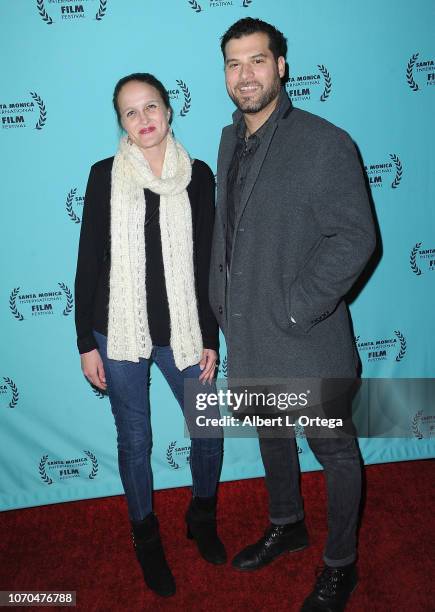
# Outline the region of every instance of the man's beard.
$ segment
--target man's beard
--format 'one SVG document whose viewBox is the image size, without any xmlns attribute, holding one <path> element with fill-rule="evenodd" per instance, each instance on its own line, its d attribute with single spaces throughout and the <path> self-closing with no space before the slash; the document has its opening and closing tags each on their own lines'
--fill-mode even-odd
<svg viewBox="0 0 435 612">
<path fill-rule="evenodd" d="M 260 97 L 254 100 L 249 98 L 243 99 L 230 94 L 231 99 L 240 111 L 246 114 L 254 114 L 259 112 L 269 105 L 280 93 L 281 85 L 280 79 L 276 79 L 268 89 L 262 91 Z M 259 83 L 253 82 L 246 82 L 240 85 L 243 86 L 254 85 L 260 85 Z"/>
</svg>

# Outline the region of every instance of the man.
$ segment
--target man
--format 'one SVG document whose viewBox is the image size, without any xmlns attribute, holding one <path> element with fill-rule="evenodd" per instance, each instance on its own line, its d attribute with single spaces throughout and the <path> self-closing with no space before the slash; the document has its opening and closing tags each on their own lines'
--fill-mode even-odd
<svg viewBox="0 0 435 612">
<path fill-rule="evenodd" d="M 287 41 L 276 28 L 258 19 L 246 18 L 235 23 L 222 37 L 221 46 L 224 58 L 227 91 L 238 109 L 233 116 L 233 124 L 224 128 L 219 149 L 217 180 L 217 210 L 212 250 L 210 300 L 227 342 L 229 379 L 299 378 L 313 377 L 319 380 L 355 379 L 358 360 L 351 333 L 348 311 L 343 299 L 363 269 L 374 248 L 375 234 L 364 179 L 353 142 L 345 132 L 321 118 L 293 107 L 282 85 L 286 70 Z M 343 610 L 357 583 L 356 560 L 356 531 L 360 498 L 361 474 L 360 456 L 354 437 L 309 437 L 309 445 L 324 469 L 328 495 L 328 537 L 324 553 L 325 566 L 301 610 Z M 262 567 L 284 552 L 300 550 L 309 544 L 298 483 L 299 467 L 294 437 L 259 437 L 270 504 L 270 524 L 262 538 L 239 553 L 233 560 L 233 566 L 241 570 L 254 570 Z"/>
</svg>

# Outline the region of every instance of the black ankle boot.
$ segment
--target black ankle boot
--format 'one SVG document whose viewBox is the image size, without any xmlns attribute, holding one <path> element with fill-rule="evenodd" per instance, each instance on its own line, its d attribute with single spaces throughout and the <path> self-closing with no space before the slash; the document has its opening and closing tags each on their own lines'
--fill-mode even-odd
<svg viewBox="0 0 435 612">
<path fill-rule="evenodd" d="M 222 564 L 226 562 L 227 558 L 226 552 L 224 546 L 217 533 L 216 516 L 216 496 L 206 498 L 204 497 L 193 497 L 186 514 L 187 532 L 187 537 L 195 540 L 201 555 L 206 561 L 215 564 Z"/>
<path fill-rule="evenodd" d="M 301 608 L 301 612 L 344 612 L 348 601 L 358 582 L 358 576 L 355 562 L 346 566 L 336 568 L 325 566 L 319 568 L 315 585 L 313 590 L 310 595 L 306 598 Z"/>
<path fill-rule="evenodd" d="M 166 597 L 174 595 L 176 590 L 174 578 L 168 565 L 165 556 L 159 532 L 159 526 L 157 518 L 153 513 L 149 513 L 146 518 L 141 521 L 131 521 L 133 542 L 136 556 L 141 566 L 145 582 L 149 588 L 162 597 Z"/>
<path fill-rule="evenodd" d="M 309 543 L 308 536 L 304 520 L 301 520 L 295 523 L 280 525 L 270 524 L 263 537 L 255 543 L 248 546 L 234 557 L 232 564 L 236 569 L 246 571 L 260 569 L 271 562 L 283 553 L 300 551 L 307 547 Z"/>
</svg>

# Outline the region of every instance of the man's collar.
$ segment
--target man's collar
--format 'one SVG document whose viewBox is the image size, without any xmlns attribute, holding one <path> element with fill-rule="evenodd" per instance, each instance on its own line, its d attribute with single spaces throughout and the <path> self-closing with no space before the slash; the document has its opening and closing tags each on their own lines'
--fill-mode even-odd
<svg viewBox="0 0 435 612">
<path fill-rule="evenodd" d="M 276 122 L 285 116 L 287 117 L 293 108 L 292 103 L 284 87 L 282 87 L 280 92 L 278 101 L 277 106 L 274 110 L 271 117 L 267 120 L 272 119 L 272 121 Z M 243 117 L 243 113 L 237 109 L 232 116 L 234 125 L 237 126 Z"/>
</svg>

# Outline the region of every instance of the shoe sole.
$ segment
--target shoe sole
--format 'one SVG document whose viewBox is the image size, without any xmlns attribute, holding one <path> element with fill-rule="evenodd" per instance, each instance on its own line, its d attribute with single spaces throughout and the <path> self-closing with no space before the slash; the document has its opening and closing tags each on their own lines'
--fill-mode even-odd
<svg viewBox="0 0 435 612">
<path fill-rule="evenodd" d="M 150 589 L 153 593 L 162 598 L 166 598 L 164 599 L 174 596 L 176 593 L 176 591 L 170 592 L 171 593 L 165 592 L 166 593 L 156 591 L 152 589 Z"/>
<path fill-rule="evenodd" d="M 303 550 L 309 547 L 309 543 L 298 548 L 283 551 L 274 557 L 269 561 L 255 567 L 242 568 L 237 566 L 232 563 L 232 567 L 237 570 L 243 572 L 247 572 L 256 571 L 268 566 L 281 556 L 285 554 L 298 552 Z"/>
</svg>

